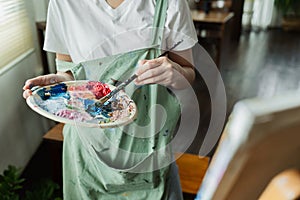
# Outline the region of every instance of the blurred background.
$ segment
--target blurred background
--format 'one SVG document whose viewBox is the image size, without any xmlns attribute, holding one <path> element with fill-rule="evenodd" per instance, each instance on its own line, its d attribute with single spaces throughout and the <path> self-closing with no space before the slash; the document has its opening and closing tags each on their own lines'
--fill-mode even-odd
<svg viewBox="0 0 300 200">
<path fill-rule="evenodd" d="M 229 116 L 235 103 L 241 100 L 255 97 L 264 98 L 283 95 L 288 91 L 298 92 L 300 88 L 300 4 L 298 0 L 188 0 L 191 9 L 191 13 L 199 39 L 199 44 L 203 46 L 210 55 L 216 64 L 224 81 L 227 97 L 227 112 Z M 48 4 L 50 0 L 0 0 L 0 90 L 1 94 L 0 115 L 0 175 L 11 165 L 21 169 L 20 176 L 26 178 L 28 184 L 43 177 L 48 178 L 61 185 L 61 162 L 60 157 L 62 139 L 54 140 L 44 136 L 56 123 L 40 116 L 28 108 L 22 96 L 22 88 L 25 81 L 29 78 L 39 75 L 50 73 L 55 73 L 54 55 L 42 51 Z M 193 86 L 199 99 L 202 99 L 199 103 L 202 113 L 197 136 L 187 152 L 188 153 L 197 155 L 210 121 L 210 98 L 205 85 L 199 73 L 198 78 Z M 194 199 L 194 194 L 185 194 L 186 199 Z M 213 150 L 208 157 L 215 155 Z"/>
</svg>

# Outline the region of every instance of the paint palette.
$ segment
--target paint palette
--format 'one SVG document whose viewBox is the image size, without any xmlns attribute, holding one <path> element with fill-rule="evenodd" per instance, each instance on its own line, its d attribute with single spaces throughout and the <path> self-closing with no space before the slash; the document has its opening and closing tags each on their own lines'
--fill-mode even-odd
<svg viewBox="0 0 300 200">
<path fill-rule="evenodd" d="M 116 87 L 101 82 L 93 81 L 70 81 L 68 82 L 63 82 L 58 84 L 41 87 L 33 91 L 32 95 L 27 98 L 27 104 L 36 112 L 48 118 L 58 122 L 66 123 L 75 125 L 88 127 L 111 128 L 129 124 L 131 122 L 137 117 L 137 110 L 136 105 L 126 93 L 121 91 L 114 96 L 108 101 L 104 103 L 101 107 L 95 106 L 96 101 L 104 96 Z"/>
</svg>

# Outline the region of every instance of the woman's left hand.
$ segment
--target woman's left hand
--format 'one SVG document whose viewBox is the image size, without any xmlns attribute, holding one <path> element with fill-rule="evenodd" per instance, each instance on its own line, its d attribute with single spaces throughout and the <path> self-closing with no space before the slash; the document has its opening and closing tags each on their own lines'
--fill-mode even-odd
<svg viewBox="0 0 300 200">
<path fill-rule="evenodd" d="M 152 84 L 158 84 L 163 85 L 167 87 L 171 87 L 175 89 L 183 88 L 186 86 L 182 86 L 188 84 L 189 80 L 188 82 L 186 75 L 185 77 L 186 71 L 187 70 L 192 70 L 193 72 L 193 69 L 188 67 L 187 69 L 183 69 L 185 68 L 174 62 L 167 57 L 161 57 L 156 59 L 148 60 L 143 60 L 139 62 L 140 67 L 138 69 L 136 73 L 138 76 L 135 80 L 135 84 L 137 85 Z"/>
</svg>

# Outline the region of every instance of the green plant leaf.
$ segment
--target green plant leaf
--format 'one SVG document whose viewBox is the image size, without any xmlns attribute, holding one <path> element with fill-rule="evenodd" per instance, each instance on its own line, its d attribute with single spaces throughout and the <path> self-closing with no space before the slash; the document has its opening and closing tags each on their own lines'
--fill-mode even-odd
<svg viewBox="0 0 300 200">
<path fill-rule="evenodd" d="M 290 15 L 299 16 L 300 12 L 300 1 L 298 0 L 275 0 L 274 3 L 276 8 L 280 11 L 281 11 L 284 16 Z"/>
<path fill-rule="evenodd" d="M 10 165 L 5 171 L 4 169 L 3 175 L 0 175 L 0 200 L 19 200 L 20 198 L 19 194 L 18 192 L 23 188 L 23 184 L 25 180 L 24 178 L 21 178 L 21 170 L 15 167 Z M 24 200 L 54 200 L 52 199 L 59 200 L 63 200 L 59 197 L 53 197 L 55 196 L 55 192 L 59 189 L 59 185 L 50 180 L 46 179 L 36 183 L 37 184 L 30 189 L 30 190 L 25 191 L 25 195 Z"/>
<path fill-rule="evenodd" d="M 25 196 L 25 200 L 39 199 L 48 200 L 52 200 L 54 199 L 55 191 L 59 189 L 59 185 L 50 180 L 43 180 L 35 186 L 31 191 L 27 191 Z"/>
<path fill-rule="evenodd" d="M 22 188 L 22 184 L 21 183 L 25 180 L 20 178 L 21 174 L 21 170 L 11 165 L 10 164 L 6 170 L 4 170 L 3 175 L 0 175 L 0 194 L 1 200 L 3 199 L 6 200 L 6 199 L 11 200 L 18 200 L 19 198 L 19 196 L 18 191 Z"/>
</svg>

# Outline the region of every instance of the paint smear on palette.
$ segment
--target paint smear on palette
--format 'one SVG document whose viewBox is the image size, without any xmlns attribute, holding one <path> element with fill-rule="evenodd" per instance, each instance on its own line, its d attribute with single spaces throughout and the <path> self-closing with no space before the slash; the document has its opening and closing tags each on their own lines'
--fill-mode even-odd
<svg viewBox="0 0 300 200">
<path fill-rule="evenodd" d="M 131 115 L 134 108 L 132 100 L 128 96 L 123 93 L 118 93 L 108 101 L 104 103 L 102 107 L 96 107 L 95 102 L 102 97 L 106 95 L 111 91 L 108 85 L 104 83 L 93 81 L 90 81 L 79 84 L 67 85 L 63 83 L 52 86 L 49 88 L 43 88 L 37 91 L 37 93 L 40 98 L 35 101 L 40 107 L 48 112 L 60 117 L 81 122 L 94 123 L 105 123 L 117 121 L 123 118 L 125 118 Z"/>
</svg>

